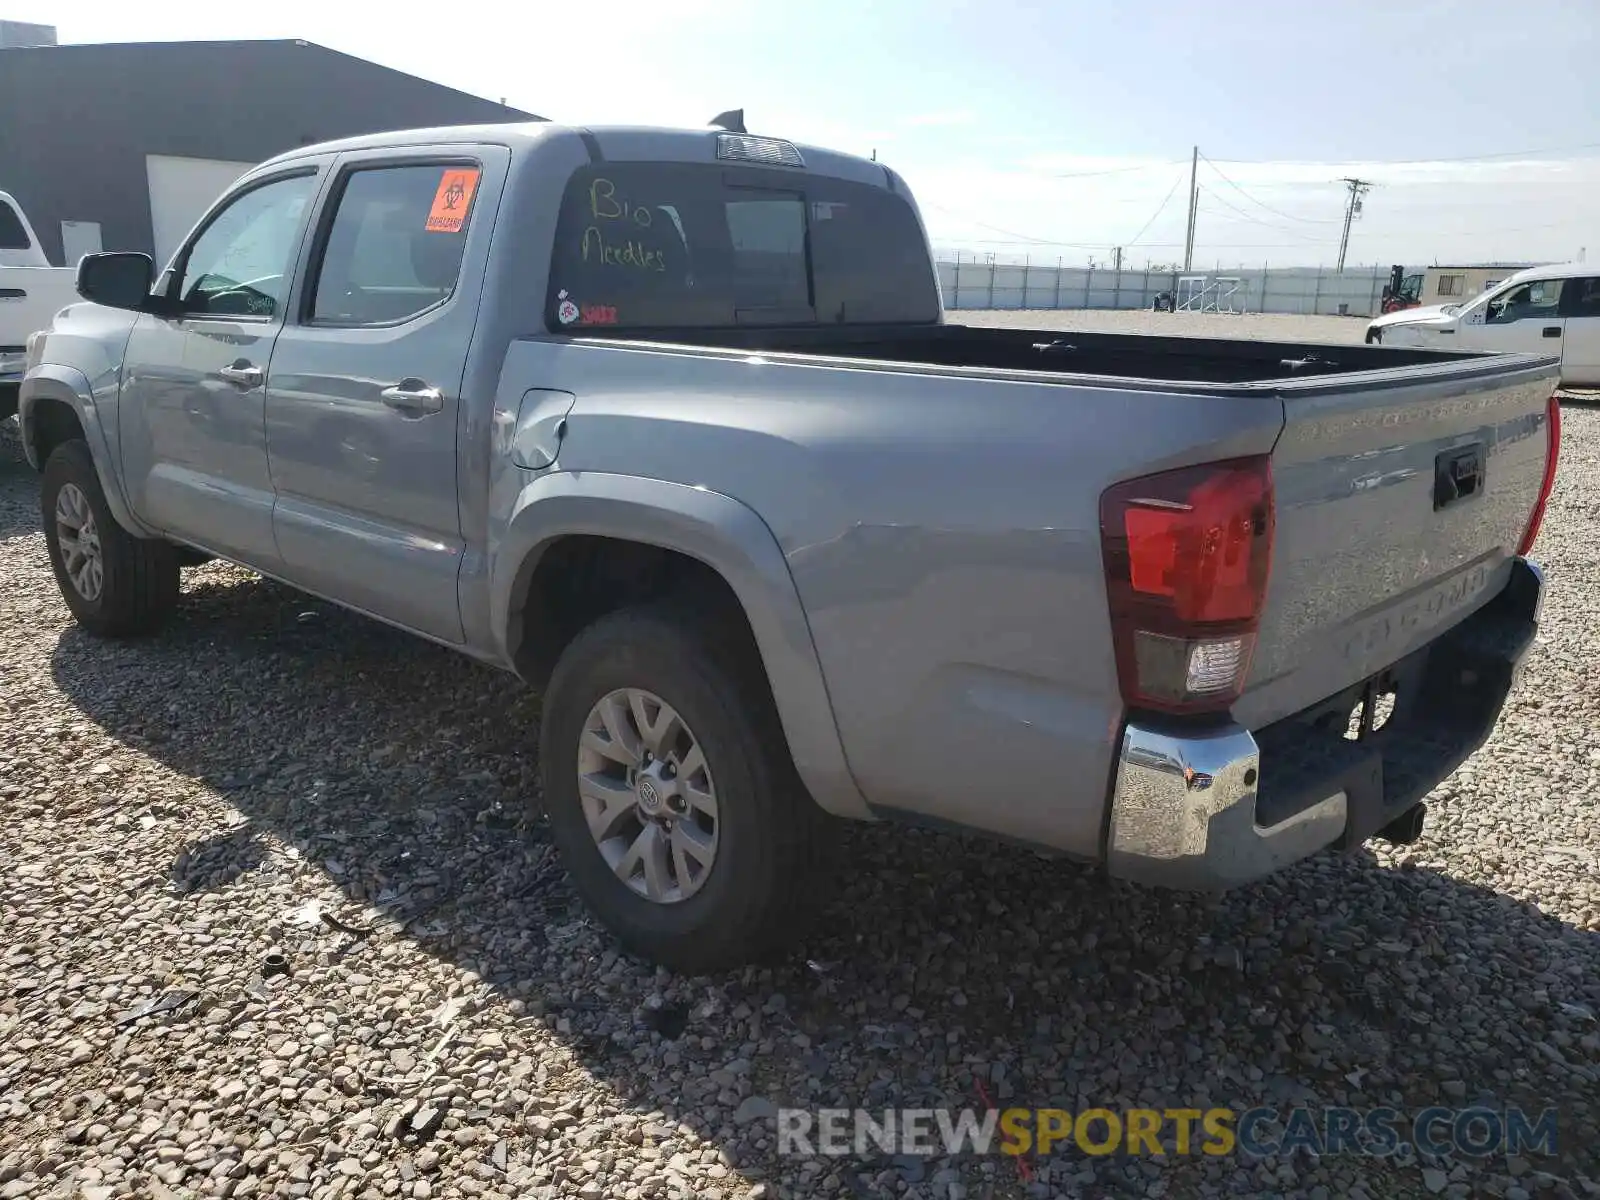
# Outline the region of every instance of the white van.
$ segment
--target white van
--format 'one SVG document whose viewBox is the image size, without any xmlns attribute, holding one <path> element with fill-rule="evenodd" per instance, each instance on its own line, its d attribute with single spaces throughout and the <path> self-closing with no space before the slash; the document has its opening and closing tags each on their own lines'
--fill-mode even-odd
<svg viewBox="0 0 1600 1200">
<path fill-rule="evenodd" d="M 1453 349 L 1558 353 L 1562 356 L 1562 385 L 1600 387 L 1600 265 L 1574 263 L 1532 268 L 1513 275 L 1477 297 L 1461 303 L 1404 310 L 1376 318 L 1368 325 L 1366 340 L 1391 345 Z"/>
</svg>

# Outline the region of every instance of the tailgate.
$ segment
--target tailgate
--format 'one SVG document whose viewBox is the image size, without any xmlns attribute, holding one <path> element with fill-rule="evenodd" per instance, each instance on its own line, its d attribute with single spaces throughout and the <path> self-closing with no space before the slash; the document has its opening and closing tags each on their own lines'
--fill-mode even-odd
<svg viewBox="0 0 1600 1200">
<path fill-rule="evenodd" d="M 1257 645 L 1244 695 L 1232 708 L 1235 719 L 1252 730 L 1291 715 L 1382 670 L 1469 616 L 1502 589 L 1541 489 L 1547 450 L 1548 401 L 1557 384 L 1557 360 L 1527 356 L 1499 357 L 1317 381 L 1283 388 L 1285 427 L 1272 455 L 1277 517 L 1270 575 Z"/>
</svg>

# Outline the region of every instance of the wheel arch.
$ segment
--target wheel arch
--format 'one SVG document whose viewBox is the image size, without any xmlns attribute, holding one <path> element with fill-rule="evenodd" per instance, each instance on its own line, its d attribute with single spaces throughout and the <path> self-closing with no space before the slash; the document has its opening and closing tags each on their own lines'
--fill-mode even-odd
<svg viewBox="0 0 1600 1200">
<path fill-rule="evenodd" d="M 140 537 L 156 536 L 136 518 L 129 507 L 88 378 L 77 369 L 47 364 L 31 368 L 21 385 L 18 407 L 19 424 L 24 453 L 31 467 L 40 472 L 53 449 L 67 438 L 81 437 L 88 446 L 107 504 L 119 526 Z"/>
<path fill-rule="evenodd" d="M 529 646 L 541 607 L 541 572 L 571 552 L 574 539 L 602 539 L 614 547 L 680 556 L 698 567 L 670 566 L 675 572 L 709 572 L 736 601 L 759 655 L 796 769 L 817 803 L 836 815 L 871 820 L 871 814 L 849 770 L 808 623 L 785 558 L 772 532 L 752 509 L 730 496 L 670 482 L 608 473 L 584 472 L 544 474 L 522 490 L 511 514 L 491 535 L 490 619 L 501 656 L 536 683 L 565 640 L 610 608 L 602 602 L 555 635 L 555 645 Z"/>
</svg>

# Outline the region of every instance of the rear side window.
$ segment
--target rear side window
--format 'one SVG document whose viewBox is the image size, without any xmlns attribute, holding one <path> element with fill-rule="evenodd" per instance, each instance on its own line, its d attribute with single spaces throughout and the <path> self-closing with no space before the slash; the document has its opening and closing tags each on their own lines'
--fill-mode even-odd
<svg viewBox="0 0 1600 1200">
<path fill-rule="evenodd" d="M 470 212 L 480 171 L 477 166 L 436 163 L 357 169 L 346 177 L 326 240 L 312 302 L 312 322 L 345 325 L 382 325 L 408 320 L 444 303 L 452 295 L 459 275 Z"/>
<path fill-rule="evenodd" d="M 9 250 L 21 250 L 30 248 L 30 241 L 19 217 L 9 204 L 0 202 L 0 249 Z"/>
<path fill-rule="evenodd" d="M 1568 280 L 1563 295 L 1563 308 L 1569 316 L 1583 318 L 1600 317 L 1600 278 L 1592 277 L 1581 277 Z"/>
<path fill-rule="evenodd" d="M 749 192 L 751 198 L 726 200 L 723 205 L 731 249 L 731 264 L 746 307 L 800 311 L 811 307 L 807 260 L 805 202 L 800 194 Z"/>
<path fill-rule="evenodd" d="M 939 299 L 924 235 L 911 205 L 885 188 L 792 172 L 732 169 L 706 164 L 620 163 L 594 166 L 577 171 L 566 188 L 556 236 L 546 317 L 551 329 L 928 322 L 938 319 Z"/>
</svg>

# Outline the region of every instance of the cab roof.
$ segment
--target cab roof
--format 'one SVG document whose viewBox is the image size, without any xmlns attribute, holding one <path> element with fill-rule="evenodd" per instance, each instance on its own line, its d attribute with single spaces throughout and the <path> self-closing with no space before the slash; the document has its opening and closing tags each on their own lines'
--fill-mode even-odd
<svg viewBox="0 0 1600 1200">
<path fill-rule="evenodd" d="M 1576 262 L 1549 264 L 1527 268 L 1506 277 L 1501 283 L 1514 283 L 1582 277 L 1600 276 L 1600 264 L 1594 265 Z"/>
<path fill-rule="evenodd" d="M 563 138 L 582 138 L 591 156 L 613 161 L 716 162 L 716 138 L 730 131 L 718 128 L 691 129 L 634 125 L 577 127 L 546 121 L 445 126 L 368 134 L 295 148 L 263 163 L 262 167 L 284 165 L 306 157 L 360 150 L 473 144 L 506 146 L 515 154 L 525 153 L 544 141 Z M 904 184 L 883 164 L 856 156 L 755 132 L 743 136 L 787 141 L 801 153 L 805 172 L 853 180 L 904 191 Z"/>
</svg>

